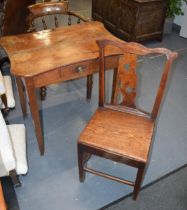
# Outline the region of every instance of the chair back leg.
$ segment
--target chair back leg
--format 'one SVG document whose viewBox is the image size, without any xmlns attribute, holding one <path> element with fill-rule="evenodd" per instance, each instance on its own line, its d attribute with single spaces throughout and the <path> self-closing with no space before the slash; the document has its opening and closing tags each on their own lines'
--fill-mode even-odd
<svg viewBox="0 0 187 210">
<path fill-rule="evenodd" d="M 85 178 L 86 172 L 84 169 L 85 166 L 86 168 L 86 165 L 91 156 L 91 154 L 87 152 L 84 152 L 84 148 L 82 148 L 82 147 L 79 143 L 78 145 L 78 158 L 79 174 L 79 178 L 80 182 L 84 182 Z"/>
</svg>

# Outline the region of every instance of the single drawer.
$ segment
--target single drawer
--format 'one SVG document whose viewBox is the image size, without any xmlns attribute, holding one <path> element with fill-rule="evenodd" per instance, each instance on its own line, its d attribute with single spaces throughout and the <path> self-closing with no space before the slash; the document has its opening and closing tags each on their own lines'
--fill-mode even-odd
<svg viewBox="0 0 187 210">
<path fill-rule="evenodd" d="M 98 71 L 98 62 L 92 61 L 87 61 L 85 62 L 81 62 L 77 64 L 70 65 L 66 67 L 64 67 L 60 70 L 61 80 L 61 81 L 65 81 L 74 79 L 82 77 L 84 77 Z"/>
</svg>

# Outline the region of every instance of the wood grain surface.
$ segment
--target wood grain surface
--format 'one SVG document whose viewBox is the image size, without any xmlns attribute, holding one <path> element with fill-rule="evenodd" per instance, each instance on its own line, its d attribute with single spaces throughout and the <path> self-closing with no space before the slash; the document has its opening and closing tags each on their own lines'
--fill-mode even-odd
<svg viewBox="0 0 187 210">
<path fill-rule="evenodd" d="M 46 30 L 39 32 L 24 34 L 16 36 L 2 37 L 0 40 L 1 45 L 6 51 L 10 59 L 11 63 L 11 73 L 17 76 L 29 77 L 43 73 L 52 70 L 73 64 L 98 58 L 98 47 L 96 43 L 96 39 L 112 39 L 118 40 L 104 28 L 103 24 L 96 21 L 94 22 L 88 22 L 76 25 L 72 25 L 71 28 L 69 26 L 61 28 L 57 28 L 53 30 Z M 108 53 L 108 55 L 112 55 L 119 54 L 119 50 L 112 49 Z"/>
<path fill-rule="evenodd" d="M 96 112 L 83 132 L 79 139 L 79 143 L 87 144 L 97 148 L 103 149 L 112 153 L 125 156 L 131 159 L 134 159 L 139 161 L 146 162 L 148 154 L 150 142 L 151 140 L 154 123 L 153 121 L 147 118 L 142 117 L 123 112 L 116 111 L 109 109 L 105 109 L 99 108 Z"/>
</svg>

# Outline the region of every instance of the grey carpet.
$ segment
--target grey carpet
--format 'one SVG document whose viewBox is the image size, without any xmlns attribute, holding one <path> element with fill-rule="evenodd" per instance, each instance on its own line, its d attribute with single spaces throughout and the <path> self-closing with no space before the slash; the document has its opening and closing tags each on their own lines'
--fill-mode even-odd
<svg viewBox="0 0 187 210">
<path fill-rule="evenodd" d="M 187 172 L 187 166 L 185 166 L 185 167 L 176 172 L 146 188 L 141 191 L 137 201 L 132 201 L 132 197 L 128 197 L 115 203 L 115 204 L 109 206 L 101 209 L 110 210 L 186 210 L 187 208 L 187 178 L 186 180 Z"/>
</svg>

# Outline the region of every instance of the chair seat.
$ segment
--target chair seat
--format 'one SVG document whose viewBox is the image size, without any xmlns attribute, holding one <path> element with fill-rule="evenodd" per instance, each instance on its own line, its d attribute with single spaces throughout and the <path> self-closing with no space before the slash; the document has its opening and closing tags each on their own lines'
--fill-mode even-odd
<svg viewBox="0 0 187 210">
<path fill-rule="evenodd" d="M 148 157 L 149 148 L 151 141 L 153 130 L 154 122 L 150 119 L 144 117 L 138 116 L 124 112 L 117 111 L 106 108 L 98 108 L 85 129 L 84 130 L 81 135 L 78 142 L 79 143 L 100 149 L 104 150 L 113 154 L 117 154 L 134 160 L 146 162 Z"/>
<path fill-rule="evenodd" d="M 25 126 L 22 124 L 14 124 L 12 125 L 8 125 L 8 129 L 10 134 L 13 148 L 16 161 L 16 170 L 17 174 L 26 174 L 28 170 L 28 168 L 26 156 L 26 141 Z"/>
</svg>

